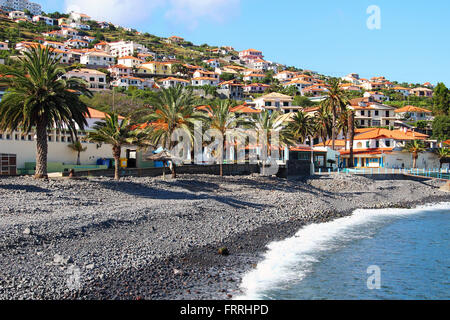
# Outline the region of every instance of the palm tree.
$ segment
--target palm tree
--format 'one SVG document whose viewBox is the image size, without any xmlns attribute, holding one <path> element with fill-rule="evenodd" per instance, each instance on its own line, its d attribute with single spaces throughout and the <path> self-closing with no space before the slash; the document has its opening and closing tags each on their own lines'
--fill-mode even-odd
<svg viewBox="0 0 450 320">
<path fill-rule="evenodd" d="M 439 148 L 434 151 L 434 153 L 438 156 L 440 163 L 440 172 L 442 169 L 443 163 L 444 163 L 446 159 L 450 158 L 450 150 L 447 148 Z"/>
<path fill-rule="evenodd" d="M 322 140 L 325 147 L 328 140 L 328 139 L 331 135 L 332 127 L 332 117 L 331 113 L 327 107 L 323 105 L 321 105 L 318 111 L 315 115 L 314 120 L 315 126 L 315 130 L 317 134 Z"/>
<path fill-rule="evenodd" d="M 93 131 L 88 133 L 85 140 L 92 142 L 110 144 L 112 148 L 113 157 L 115 161 L 115 180 L 120 180 L 119 168 L 120 164 L 121 150 L 124 145 L 133 144 L 135 137 L 133 133 L 133 128 L 128 119 L 121 120 L 116 113 L 110 113 L 106 115 L 105 120 L 96 122 L 93 128 Z"/>
<path fill-rule="evenodd" d="M 172 139 L 173 134 L 177 129 L 181 129 L 189 135 L 192 144 L 193 130 L 193 124 L 196 120 L 205 121 L 204 113 L 196 112 L 194 108 L 194 96 L 191 88 L 186 89 L 179 85 L 176 87 L 162 90 L 152 103 L 154 110 L 153 114 L 143 117 L 141 122 L 149 124 L 153 128 L 149 134 L 148 139 L 152 144 L 161 146 L 170 151 L 174 148 L 175 143 Z M 172 177 L 176 179 L 176 164 L 172 162 Z"/>
<path fill-rule="evenodd" d="M 413 168 L 416 168 L 417 164 L 417 160 L 419 156 L 419 154 L 424 152 L 426 151 L 426 147 L 423 141 L 419 140 L 415 140 L 410 142 L 409 142 L 405 145 L 405 149 L 403 149 L 407 152 L 412 153 L 413 159 Z"/>
<path fill-rule="evenodd" d="M 293 117 L 289 123 L 287 127 L 291 133 L 295 140 L 297 140 L 303 144 L 308 138 L 312 138 L 315 133 L 314 122 L 311 117 L 302 111 L 298 111 Z"/>
<path fill-rule="evenodd" d="M 355 113 L 353 110 L 349 110 L 348 113 L 348 136 L 350 152 L 349 163 L 348 167 L 353 169 L 354 165 L 354 147 L 353 149 L 355 134 Z"/>
<path fill-rule="evenodd" d="M 85 152 L 87 149 L 87 147 L 83 147 L 82 143 L 78 140 L 77 141 L 69 145 L 68 147 L 74 151 L 77 152 L 77 165 L 79 165 L 81 164 L 80 157 L 81 152 Z"/>
<path fill-rule="evenodd" d="M 259 136 L 259 142 L 262 146 L 263 149 L 267 147 L 267 154 L 270 158 L 272 155 L 272 148 L 277 148 L 281 146 L 284 146 L 293 144 L 295 139 L 293 137 L 290 131 L 287 127 L 287 123 L 280 119 L 281 114 L 276 111 L 271 112 L 268 110 L 266 110 L 254 116 L 252 120 L 249 122 L 250 126 L 258 132 Z M 279 145 L 272 145 L 274 142 L 274 135 L 278 135 L 278 141 Z M 265 174 L 265 168 L 263 162 L 263 174 Z"/>
<path fill-rule="evenodd" d="M 346 139 L 348 135 L 349 131 L 349 122 L 350 110 L 346 107 L 343 109 L 342 109 L 338 117 L 337 124 L 337 128 L 338 132 L 342 132 L 342 134 L 345 138 L 343 139 Z M 347 150 L 347 144 L 345 144 L 345 150 Z"/>
<path fill-rule="evenodd" d="M 36 165 L 35 178 L 47 178 L 48 130 L 54 128 L 70 130 L 76 138 L 77 125 L 82 131 L 87 123 L 86 118 L 89 114 L 88 108 L 79 98 L 80 94 L 91 96 L 85 82 L 79 79 L 73 78 L 66 80 L 60 78 L 66 71 L 59 67 L 60 60 L 56 58 L 52 48 L 36 46 L 29 49 L 18 61 L 18 68 L 3 67 L 1 71 L 4 76 L 0 81 L 0 85 L 10 88 L 0 103 L 0 131 L 14 131 L 20 129 L 25 133 L 30 133 L 34 128 L 36 135 Z"/>
<path fill-rule="evenodd" d="M 345 92 L 341 89 L 340 84 L 340 80 L 334 78 L 330 80 L 328 90 L 326 93 L 326 99 L 322 103 L 329 108 L 332 114 L 332 147 L 335 151 L 336 131 L 336 122 L 338 115 L 341 111 L 341 110 L 345 109 L 348 103 Z"/>
<path fill-rule="evenodd" d="M 225 140 L 226 133 L 234 129 L 238 125 L 239 120 L 235 113 L 231 111 L 233 105 L 230 100 L 222 100 L 217 104 L 211 106 L 210 111 L 210 115 L 208 123 L 210 128 L 216 130 L 220 133 L 223 138 L 223 144 L 221 147 L 219 158 L 220 164 L 220 176 L 223 176 L 223 171 L 224 153 L 226 142 L 226 138 Z"/>
</svg>

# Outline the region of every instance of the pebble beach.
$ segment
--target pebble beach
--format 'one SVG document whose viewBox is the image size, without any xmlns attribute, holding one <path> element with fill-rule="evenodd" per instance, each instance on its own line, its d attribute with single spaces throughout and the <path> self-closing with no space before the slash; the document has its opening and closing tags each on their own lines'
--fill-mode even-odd
<svg viewBox="0 0 450 320">
<path fill-rule="evenodd" d="M 306 180 L 286 180 L 256 176 L 234 177 L 221 177 L 202 175 L 182 175 L 176 180 L 157 178 L 123 178 L 119 183 L 108 178 L 60 179 L 40 181 L 25 177 L 0 178 L 0 300 L 17 299 L 118 299 L 133 300 L 150 299 L 230 299 L 241 294 L 239 285 L 243 275 L 257 264 L 268 243 L 290 237 L 307 224 L 325 222 L 347 215 L 360 208 L 409 208 L 421 204 L 450 201 L 450 194 L 438 190 L 444 182 L 436 180 L 374 180 L 358 176 L 342 175 L 317 177 Z M 221 248 L 226 248 L 229 254 L 221 255 L 217 252 Z"/>
</svg>

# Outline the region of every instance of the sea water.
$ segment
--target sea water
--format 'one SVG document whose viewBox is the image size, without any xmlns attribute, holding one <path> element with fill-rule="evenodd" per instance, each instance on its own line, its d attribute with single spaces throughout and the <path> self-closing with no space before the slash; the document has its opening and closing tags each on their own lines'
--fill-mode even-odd
<svg viewBox="0 0 450 320">
<path fill-rule="evenodd" d="M 409 209 L 356 210 L 353 215 L 327 223 L 310 225 L 303 228 L 292 238 L 270 244 L 262 262 L 253 270 L 245 276 L 241 285 L 244 295 L 240 299 L 410 299 L 450 299 L 450 203 L 441 203 Z"/>
</svg>

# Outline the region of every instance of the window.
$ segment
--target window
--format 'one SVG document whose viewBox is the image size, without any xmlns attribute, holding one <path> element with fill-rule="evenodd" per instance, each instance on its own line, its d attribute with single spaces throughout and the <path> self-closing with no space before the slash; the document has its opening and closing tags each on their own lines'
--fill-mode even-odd
<svg viewBox="0 0 450 320">
<path fill-rule="evenodd" d="M 386 147 L 390 147 L 391 145 L 391 141 L 390 140 L 386 140 L 385 143 Z"/>
<path fill-rule="evenodd" d="M 375 116 L 378 116 L 379 115 L 379 111 L 375 111 Z"/>
<path fill-rule="evenodd" d="M 376 141 L 376 148 L 379 148 L 380 146 L 380 142 L 378 141 Z"/>
<path fill-rule="evenodd" d="M 361 112 L 361 116 L 364 116 L 365 115 L 365 111 L 363 109 Z"/>
</svg>

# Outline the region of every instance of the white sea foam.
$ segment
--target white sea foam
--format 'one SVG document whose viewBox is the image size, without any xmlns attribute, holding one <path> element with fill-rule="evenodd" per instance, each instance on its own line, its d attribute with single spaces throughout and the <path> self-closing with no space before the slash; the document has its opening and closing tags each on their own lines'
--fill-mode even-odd
<svg viewBox="0 0 450 320">
<path fill-rule="evenodd" d="M 374 230 L 377 225 L 381 225 L 392 219 L 406 217 L 410 215 L 436 210 L 450 210 L 450 203 L 441 203 L 437 204 L 430 204 L 411 209 L 356 210 L 352 216 L 342 218 L 326 223 L 309 225 L 301 229 L 294 237 L 278 242 L 274 242 L 268 245 L 268 250 L 264 256 L 264 260 L 253 270 L 244 276 L 241 287 L 245 295 L 237 298 L 239 300 L 247 300 L 262 299 L 261 293 L 268 289 L 285 288 L 291 284 L 300 282 L 313 270 L 314 264 L 318 262 L 322 253 L 337 249 L 348 243 L 357 239 L 367 238 L 372 236 L 370 229 Z M 373 223 L 374 228 L 370 228 Z"/>
</svg>

